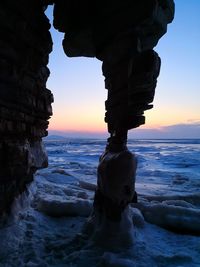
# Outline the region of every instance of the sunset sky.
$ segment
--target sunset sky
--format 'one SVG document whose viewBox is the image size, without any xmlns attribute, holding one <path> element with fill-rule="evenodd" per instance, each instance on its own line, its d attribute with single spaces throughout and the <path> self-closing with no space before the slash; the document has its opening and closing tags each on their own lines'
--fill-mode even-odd
<svg viewBox="0 0 200 267">
<path fill-rule="evenodd" d="M 163 36 L 155 49 L 159 54 L 162 60 L 161 71 L 158 81 L 155 98 L 153 103 L 154 107 L 151 111 L 145 112 L 146 118 L 146 124 L 138 130 L 131 130 L 137 134 L 147 134 L 149 137 L 166 134 L 166 137 L 185 137 L 200 137 L 200 34 L 200 0 L 175 0 L 176 9 L 175 18 L 172 24 L 169 24 L 167 34 Z M 106 125 L 104 122 L 104 104 L 107 92 L 104 88 L 104 78 L 101 71 L 101 62 L 96 59 L 86 58 L 68 58 L 64 53 L 62 47 L 63 34 L 58 32 L 52 26 L 51 31 L 54 44 L 53 51 L 50 55 L 49 67 L 51 72 L 47 86 L 54 94 L 53 117 L 51 118 L 49 127 L 50 133 L 54 131 L 61 131 L 66 133 L 101 132 L 106 132 Z M 52 16 L 52 8 L 49 8 L 46 13 L 50 19 Z"/>
</svg>

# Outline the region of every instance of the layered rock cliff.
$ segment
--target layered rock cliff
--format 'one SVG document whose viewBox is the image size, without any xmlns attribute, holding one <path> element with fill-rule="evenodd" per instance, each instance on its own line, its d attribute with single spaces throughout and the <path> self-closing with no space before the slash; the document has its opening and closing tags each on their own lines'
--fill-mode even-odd
<svg viewBox="0 0 200 267">
<path fill-rule="evenodd" d="M 49 54 L 52 49 L 52 41 L 49 31 L 50 25 L 44 13 L 44 7 L 39 0 L 21 0 L 17 1 L 7 0 L 0 2 L 0 101 L 0 214 L 8 208 L 14 197 L 24 190 L 27 183 L 33 179 L 33 174 L 36 169 L 47 166 L 47 156 L 42 144 L 41 138 L 47 135 L 48 119 L 52 114 L 51 103 L 53 99 L 51 92 L 46 87 L 46 82 L 50 72 L 47 67 Z"/>
</svg>

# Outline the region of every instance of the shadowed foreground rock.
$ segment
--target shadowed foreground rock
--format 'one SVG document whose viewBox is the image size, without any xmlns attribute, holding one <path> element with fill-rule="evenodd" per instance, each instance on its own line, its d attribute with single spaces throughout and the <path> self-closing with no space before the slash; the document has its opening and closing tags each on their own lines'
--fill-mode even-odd
<svg viewBox="0 0 200 267">
<path fill-rule="evenodd" d="M 105 214 L 106 217 L 112 221 L 121 221 L 121 214 L 124 210 L 128 204 L 132 202 L 134 196 L 135 186 L 135 178 L 137 162 L 133 154 L 129 150 L 125 150 L 119 153 L 106 151 L 101 157 L 100 162 L 98 168 L 98 176 L 97 187 L 94 204 L 95 209 L 97 209 L 99 213 Z"/>
</svg>

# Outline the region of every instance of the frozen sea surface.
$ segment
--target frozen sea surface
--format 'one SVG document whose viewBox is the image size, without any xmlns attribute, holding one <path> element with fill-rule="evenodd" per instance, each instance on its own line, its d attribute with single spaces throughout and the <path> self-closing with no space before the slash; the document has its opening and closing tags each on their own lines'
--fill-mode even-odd
<svg viewBox="0 0 200 267">
<path fill-rule="evenodd" d="M 99 266 L 120 267 L 200 267 L 200 140 L 143 140 L 129 141 L 129 149 L 137 154 L 138 162 L 136 188 L 139 198 L 139 203 L 130 207 L 133 214 L 133 228 L 134 244 L 128 248 L 119 247 L 113 248 L 97 246 L 82 234 L 82 228 L 91 212 L 96 182 L 96 171 L 99 157 L 105 146 L 105 140 L 68 139 L 64 140 L 49 140 L 44 142 L 49 155 L 49 168 L 38 171 L 34 181 L 29 187 L 28 191 L 15 201 L 10 218 L 0 226 L 0 266 L 23 266 L 58 266 L 81 267 Z"/>
</svg>

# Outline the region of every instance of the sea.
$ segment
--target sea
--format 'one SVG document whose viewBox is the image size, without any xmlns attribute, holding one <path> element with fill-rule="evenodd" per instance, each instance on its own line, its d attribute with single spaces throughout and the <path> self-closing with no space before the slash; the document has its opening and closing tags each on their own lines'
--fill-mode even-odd
<svg viewBox="0 0 200 267">
<path fill-rule="evenodd" d="M 110 244 L 100 245 L 92 239 L 92 235 L 84 235 L 84 228 L 92 214 L 94 193 L 96 188 L 97 176 L 97 168 L 100 156 L 104 151 L 106 144 L 106 140 L 101 139 L 69 138 L 50 136 L 44 140 L 44 145 L 48 154 L 49 162 L 49 168 L 38 170 L 33 181 L 22 195 L 16 199 L 13 205 L 11 214 L 0 225 L 0 267 L 62 266 L 77 267 L 169 267 L 200 267 L 200 139 L 162 139 L 128 140 L 128 149 L 136 155 L 138 162 L 136 178 L 136 191 L 138 195 L 138 203 L 130 205 L 132 224 L 133 244 L 127 248 L 121 244 L 114 247 Z M 106 244 L 107 236 L 102 237 Z"/>
</svg>

